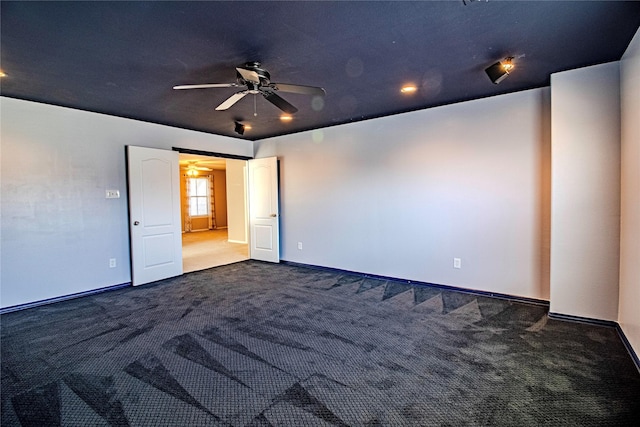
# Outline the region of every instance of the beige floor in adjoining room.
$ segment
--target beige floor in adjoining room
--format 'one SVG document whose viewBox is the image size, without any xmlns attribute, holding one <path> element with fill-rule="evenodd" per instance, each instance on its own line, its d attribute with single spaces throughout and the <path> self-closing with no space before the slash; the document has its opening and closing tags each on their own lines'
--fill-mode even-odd
<svg viewBox="0 0 640 427">
<path fill-rule="evenodd" d="M 185 273 L 232 263 L 248 259 L 248 245 L 228 242 L 228 234 L 227 229 L 212 230 L 183 233 L 182 237 L 183 245 L 183 270 Z"/>
</svg>

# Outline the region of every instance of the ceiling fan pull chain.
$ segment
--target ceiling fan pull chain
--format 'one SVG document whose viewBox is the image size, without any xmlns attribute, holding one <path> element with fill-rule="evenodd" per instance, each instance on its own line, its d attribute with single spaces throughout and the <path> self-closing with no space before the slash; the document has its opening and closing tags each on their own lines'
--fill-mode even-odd
<svg viewBox="0 0 640 427">
<path fill-rule="evenodd" d="M 254 102 L 254 117 L 257 117 L 257 97 L 255 96 L 253 96 Z"/>
</svg>

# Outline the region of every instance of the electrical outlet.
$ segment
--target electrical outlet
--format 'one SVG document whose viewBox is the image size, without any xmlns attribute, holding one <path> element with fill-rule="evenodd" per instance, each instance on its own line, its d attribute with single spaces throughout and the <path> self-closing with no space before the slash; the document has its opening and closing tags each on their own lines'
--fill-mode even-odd
<svg viewBox="0 0 640 427">
<path fill-rule="evenodd" d="M 453 261 L 453 268 L 457 269 L 461 269 L 461 258 L 454 258 Z"/>
<path fill-rule="evenodd" d="M 109 261 L 109 268 L 115 268 L 117 266 L 116 259 L 114 258 L 110 258 Z"/>
<path fill-rule="evenodd" d="M 303 249 L 302 244 L 302 242 L 298 242 L 297 246 L 298 248 L 298 250 L 302 250 Z"/>
</svg>

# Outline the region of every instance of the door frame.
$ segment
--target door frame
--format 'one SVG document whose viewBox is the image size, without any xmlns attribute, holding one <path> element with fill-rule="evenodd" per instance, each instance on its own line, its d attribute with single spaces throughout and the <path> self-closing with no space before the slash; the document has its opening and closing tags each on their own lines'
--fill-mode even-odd
<svg viewBox="0 0 640 427">
<path fill-rule="evenodd" d="M 178 147 L 172 147 L 172 151 L 177 151 L 178 153 L 185 154 L 201 155 L 204 156 L 215 157 L 228 159 L 243 160 L 252 160 L 253 157 L 229 154 L 199 150 L 189 149 Z"/>
</svg>

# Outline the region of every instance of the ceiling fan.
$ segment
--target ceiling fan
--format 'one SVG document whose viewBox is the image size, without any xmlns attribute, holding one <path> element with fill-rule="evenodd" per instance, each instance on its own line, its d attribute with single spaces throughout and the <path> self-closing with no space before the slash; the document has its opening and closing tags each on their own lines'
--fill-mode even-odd
<svg viewBox="0 0 640 427">
<path fill-rule="evenodd" d="M 205 171 L 210 171 L 213 169 L 206 167 L 202 166 L 198 166 L 198 163 L 200 162 L 193 160 L 188 160 L 187 163 L 186 167 L 188 168 Z"/>
<path fill-rule="evenodd" d="M 317 96 L 324 96 L 325 92 L 323 88 L 318 87 L 281 83 L 275 83 L 270 81 L 270 74 L 266 70 L 261 68 L 259 62 L 248 62 L 243 65 L 236 67 L 237 75 L 237 80 L 233 83 L 220 83 L 204 84 L 182 85 L 172 87 L 177 90 L 188 89 L 219 88 L 234 87 L 246 87 L 246 89 L 236 92 L 215 108 L 219 111 L 226 110 L 248 94 L 256 95 L 261 94 L 268 101 L 286 113 L 293 114 L 299 110 L 276 93 L 277 91 Z"/>
<path fill-rule="evenodd" d="M 213 170 L 212 169 L 207 167 L 199 166 L 197 161 L 187 161 L 187 163 L 182 166 L 183 169 L 187 171 L 188 176 L 193 176 L 198 175 L 200 171 L 204 171 L 208 172 Z"/>
</svg>

